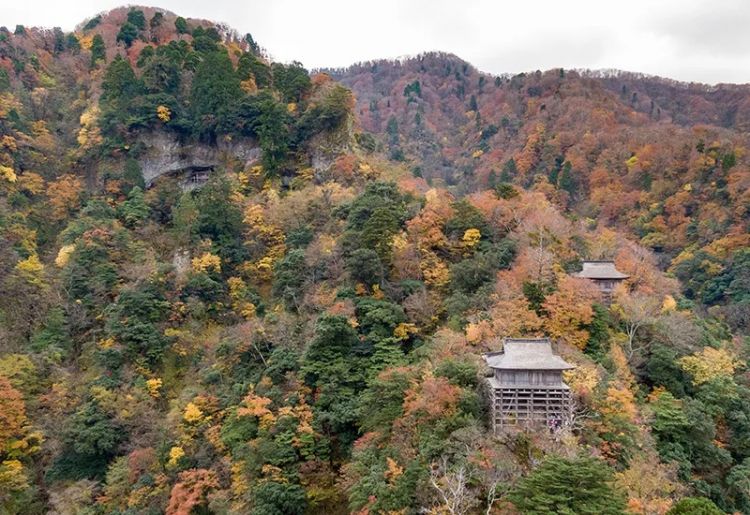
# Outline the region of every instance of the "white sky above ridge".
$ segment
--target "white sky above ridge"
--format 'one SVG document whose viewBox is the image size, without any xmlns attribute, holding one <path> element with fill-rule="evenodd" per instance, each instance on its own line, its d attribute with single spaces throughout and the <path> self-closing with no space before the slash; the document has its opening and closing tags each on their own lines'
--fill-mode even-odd
<svg viewBox="0 0 750 515">
<path fill-rule="evenodd" d="M 433 50 L 454 53 L 483 71 L 496 74 L 549 69 L 557 67 L 603 69 L 612 68 L 647 73 L 686 81 L 750 83 L 750 2 L 743 0 L 634 0 L 616 2 L 603 0 L 543 0 L 531 1 L 481 0 L 317 0 L 148 0 L 141 4 L 161 7 L 181 15 L 227 23 L 241 33 L 249 32 L 278 61 L 300 60 L 307 68 L 341 67 L 364 60 L 405 56 Z M 12 29 L 16 24 L 47 27 L 60 26 L 66 31 L 99 12 L 123 5 L 123 0 L 0 0 L 0 24 Z"/>
</svg>

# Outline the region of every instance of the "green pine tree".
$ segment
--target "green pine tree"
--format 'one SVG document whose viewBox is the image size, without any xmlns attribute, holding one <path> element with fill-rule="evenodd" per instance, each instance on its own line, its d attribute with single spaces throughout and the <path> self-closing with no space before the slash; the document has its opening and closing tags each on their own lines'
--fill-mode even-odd
<svg viewBox="0 0 750 515">
<path fill-rule="evenodd" d="M 91 53 L 91 68 L 98 66 L 98 61 L 106 59 L 106 48 L 102 36 L 97 34 L 92 38 Z"/>
<path fill-rule="evenodd" d="M 625 513 L 625 500 L 623 495 L 612 487 L 613 472 L 604 462 L 596 458 L 584 457 L 569 459 L 558 457 L 549 457 L 536 469 L 522 480 L 510 494 L 510 499 L 521 513 L 530 515 L 543 514 L 570 515 L 619 515 Z"/>
</svg>

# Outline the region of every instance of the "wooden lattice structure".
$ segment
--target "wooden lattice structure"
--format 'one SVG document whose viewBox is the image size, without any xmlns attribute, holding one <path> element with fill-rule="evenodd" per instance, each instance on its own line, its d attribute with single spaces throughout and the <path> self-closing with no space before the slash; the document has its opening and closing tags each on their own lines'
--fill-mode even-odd
<svg viewBox="0 0 750 515">
<path fill-rule="evenodd" d="M 571 407 L 570 388 L 562 381 L 562 371 L 575 368 L 553 352 L 549 338 L 533 339 L 515 339 L 505 338 L 503 342 L 503 351 L 485 354 L 485 359 L 493 374 L 487 379 L 491 394 L 493 431 L 497 434 L 503 427 L 510 425 L 544 425 L 552 429 L 560 427 L 569 419 Z"/>
<path fill-rule="evenodd" d="M 188 179 L 189 183 L 196 185 L 200 185 L 204 184 L 208 181 L 211 172 L 210 168 L 200 169 L 193 170 Z"/>
</svg>

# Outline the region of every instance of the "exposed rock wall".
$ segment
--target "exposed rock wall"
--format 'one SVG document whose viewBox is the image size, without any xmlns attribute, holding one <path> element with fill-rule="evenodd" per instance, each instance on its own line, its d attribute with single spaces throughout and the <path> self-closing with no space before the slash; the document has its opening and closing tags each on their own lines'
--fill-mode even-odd
<svg viewBox="0 0 750 515">
<path fill-rule="evenodd" d="M 222 163 L 226 158 L 233 158 L 242 161 L 248 166 L 259 160 L 261 152 L 255 141 L 246 138 L 227 140 L 221 139 L 214 145 L 199 143 L 183 144 L 174 135 L 164 132 L 153 132 L 142 137 L 141 142 L 146 146 L 146 150 L 139 160 L 140 165 L 146 185 L 150 186 L 155 179 L 161 176 L 171 174 L 182 174 L 196 170 L 202 170 L 213 169 Z"/>
</svg>

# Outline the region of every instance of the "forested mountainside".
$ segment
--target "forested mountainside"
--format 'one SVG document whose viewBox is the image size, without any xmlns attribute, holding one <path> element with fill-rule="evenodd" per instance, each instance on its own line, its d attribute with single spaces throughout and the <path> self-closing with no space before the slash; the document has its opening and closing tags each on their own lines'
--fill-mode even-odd
<svg viewBox="0 0 750 515">
<path fill-rule="evenodd" d="M 503 77 L 484 75 L 454 56 L 434 53 L 407 60 L 364 63 L 331 73 L 357 96 L 357 112 L 363 129 L 375 133 L 390 158 L 406 163 L 414 175 L 462 194 L 509 185 L 542 191 L 559 207 L 579 219 L 614 227 L 659 255 L 661 263 L 682 281 L 684 295 L 723 312 L 733 325 L 747 331 L 750 313 L 746 298 L 747 283 L 738 291 L 728 288 L 725 279 L 713 281 L 727 270 L 745 266 L 750 202 L 750 174 L 747 160 L 750 87 L 735 85 L 710 86 L 683 83 L 629 73 L 603 73 L 556 70 Z"/>
<path fill-rule="evenodd" d="M 0 512 L 74 514 L 313 514 L 512 513 L 689 514 L 750 513 L 750 391 L 747 369 L 750 308 L 749 182 L 743 87 L 710 89 L 627 75 L 599 77 L 560 70 L 494 78 L 449 55 L 433 54 L 402 62 L 370 63 L 339 72 L 310 74 L 299 64 L 272 63 L 249 34 L 241 37 L 228 27 L 147 7 L 128 7 L 95 16 L 71 32 L 26 28 L 0 29 Z M 576 409 L 559 427 L 510 427 L 494 436 L 489 422 L 482 353 L 500 350 L 503 337 L 549 336 L 560 356 L 577 367 L 565 373 Z M 629 277 L 608 303 L 589 282 L 573 276 L 584 259 L 611 259 Z"/>
</svg>

